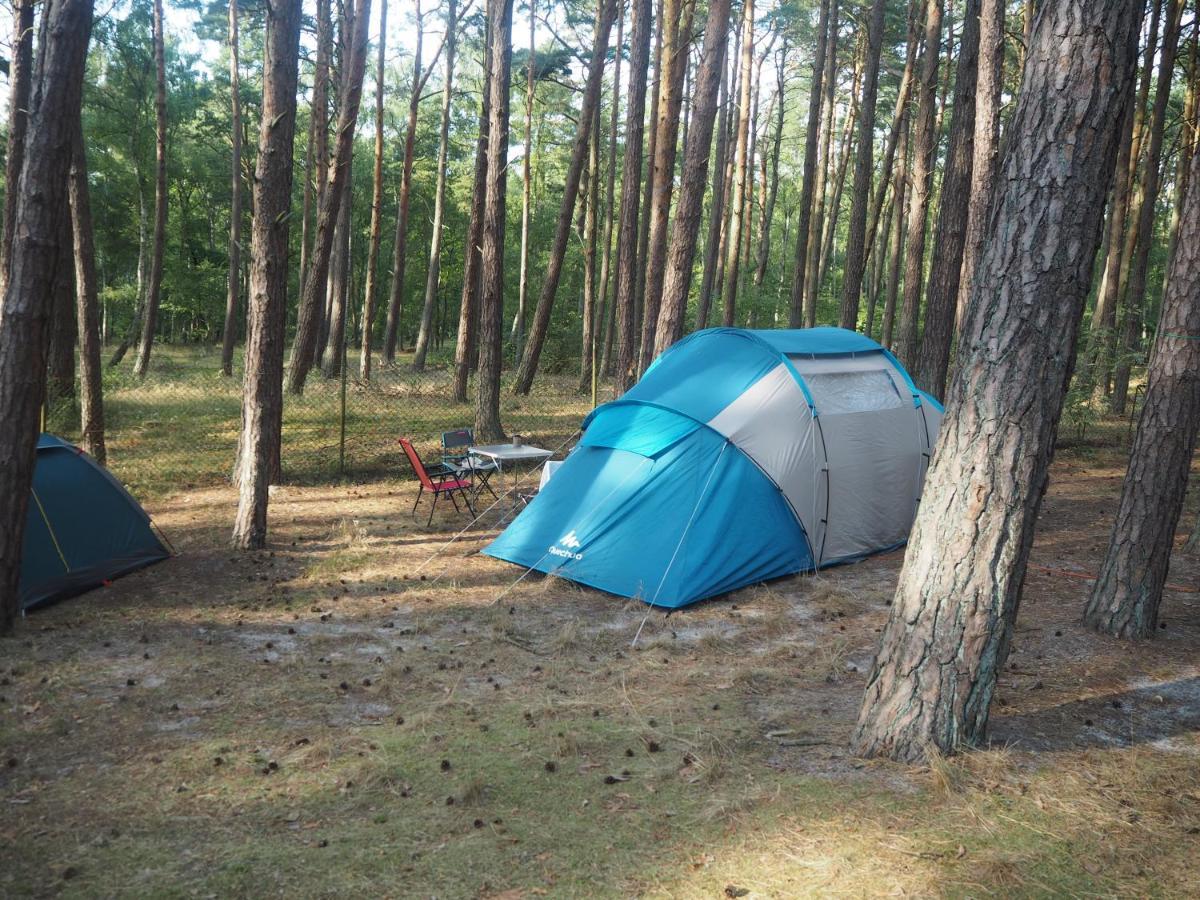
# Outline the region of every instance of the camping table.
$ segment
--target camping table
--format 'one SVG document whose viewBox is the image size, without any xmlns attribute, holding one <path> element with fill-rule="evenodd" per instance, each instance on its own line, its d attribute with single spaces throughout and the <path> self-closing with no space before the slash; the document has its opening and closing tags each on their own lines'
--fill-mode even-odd
<svg viewBox="0 0 1200 900">
<path fill-rule="evenodd" d="M 467 452 L 492 459 L 496 464 L 501 483 L 501 497 L 506 492 L 506 486 L 505 465 L 509 463 L 536 461 L 540 463 L 553 455 L 553 451 L 523 444 L 519 446 L 510 443 L 478 446 L 470 446 Z M 516 509 L 517 501 L 514 496 L 512 508 Z"/>
</svg>

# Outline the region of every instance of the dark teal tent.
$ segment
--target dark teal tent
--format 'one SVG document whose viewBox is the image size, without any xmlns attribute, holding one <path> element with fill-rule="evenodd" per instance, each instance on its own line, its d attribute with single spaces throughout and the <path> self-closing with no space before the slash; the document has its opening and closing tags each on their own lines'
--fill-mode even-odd
<svg viewBox="0 0 1200 900">
<path fill-rule="evenodd" d="M 107 470 L 78 448 L 54 436 L 43 433 L 38 440 L 36 465 L 28 508 L 18 595 L 23 610 L 85 592 L 130 572 L 171 556 L 140 505 Z"/>
</svg>

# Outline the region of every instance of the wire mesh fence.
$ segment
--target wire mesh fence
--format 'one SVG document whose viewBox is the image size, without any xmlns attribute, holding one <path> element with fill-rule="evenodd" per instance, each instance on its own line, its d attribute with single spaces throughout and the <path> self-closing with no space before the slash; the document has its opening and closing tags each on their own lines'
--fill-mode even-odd
<svg viewBox="0 0 1200 900">
<path fill-rule="evenodd" d="M 409 474 L 398 439 L 408 436 L 422 453 L 437 457 L 442 432 L 473 426 L 475 383 L 472 377 L 467 403 L 454 400 L 453 369 L 449 359 L 433 358 L 422 372 L 414 371 L 407 355 L 399 355 L 394 365 L 375 363 L 369 383 L 359 379 L 359 355 L 351 350 L 345 372 L 328 378 L 317 368 L 309 377 L 302 395 L 284 394 L 281 458 L 285 483 L 328 483 L 347 477 L 356 479 Z M 242 401 L 241 360 L 236 361 L 233 378 L 219 374 L 220 348 L 211 345 L 189 344 L 156 346 L 150 370 L 143 379 L 133 375 L 128 364 L 104 370 L 104 405 L 109 468 L 138 496 L 151 498 L 182 489 L 217 485 L 229 481 L 236 453 Z M 530 443 L 553 449 L 570 437 L 592 406 L 591 391 L 579 392 L 578 363 L 539 376 L 528 396 L 515 396 L 510 389 L 511 371 L 506 369 L 501 397 L 501 420 L 507 434 L 519 433 Z M 45 429 L 73 441 L 79 438 L 79 406 L 72 396 L 47 403 Z M 610 383 L 600 382 L 598 403 L 613 397 Z"/>
</svg>

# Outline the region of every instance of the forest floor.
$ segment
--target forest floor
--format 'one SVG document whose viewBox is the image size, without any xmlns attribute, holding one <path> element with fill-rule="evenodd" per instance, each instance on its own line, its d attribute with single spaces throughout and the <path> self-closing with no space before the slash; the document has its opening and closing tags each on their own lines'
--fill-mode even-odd
<svg viewBox="0 0 1200 900">
<path fill-rule="evenodd" d="M 1043 512 L 1013 649 L 992 712 L 992 746 L 919 767 L 853 759 L 845 749 L 903 553 L 749 589 L 669 615 L 551 578 L 527 578 L 505 593 L 521 570 L 474 554 L 496 531 L 472 532 L 426 562 L 462 522 L 449 515 L 429 530 L 410 518 L 411 481 L 279 489 L 273 492 L 271 548 L 253 555 L 227 550 L 235 496 L 229 488 L 199 488 L 153 500 L 150 510 L 179 551 L 178 557 L 25 619 L 15 638 L 0 641 L 0 895 L 527 897 L 549 896 L 786 897 L 809 895 L 1194 896 L 1200 868 L 1200 560 L 1177 551 L 1157 639 L 1136 645 L 1103 638 L 1079 626 L 1080 608 L 1105 546 L 1124 468 L 1119 453 L 1101 446 L 1060 451 Z"/>
</svg>

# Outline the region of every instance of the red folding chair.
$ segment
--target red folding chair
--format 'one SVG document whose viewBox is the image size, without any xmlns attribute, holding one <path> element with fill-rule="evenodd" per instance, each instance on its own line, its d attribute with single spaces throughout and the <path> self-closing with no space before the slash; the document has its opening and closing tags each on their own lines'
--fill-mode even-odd
<svg viewBox="0 0 1200 900">
<path fill-rule="evenodd" d="M 457 511 L 461 511 L 455 495 L 461 495 L 473 518 L 475 513 L 471 500 L 472 483 L 470 479 L 461 478 L 457 472 L 444 466 L 437 467 L 431 471 L 425 465 L 409 440 L 402 437 L 399 441 L 420 484 L 419 491 L 411 513 L 414 517 L 418 506 L 426 490 L 432 494 L 433 501 L 427 522 L 427 526 L 431 524 L 438 498 L 443 495 L 448 496 Z"/>
</svg>

